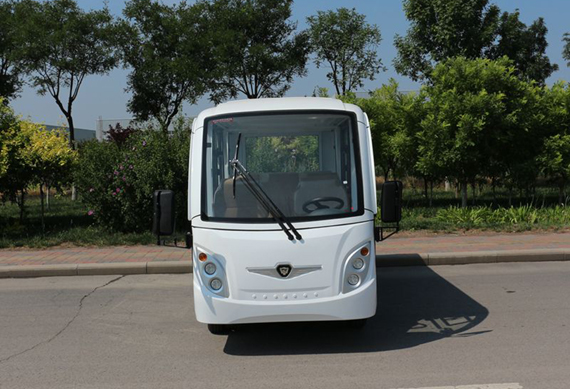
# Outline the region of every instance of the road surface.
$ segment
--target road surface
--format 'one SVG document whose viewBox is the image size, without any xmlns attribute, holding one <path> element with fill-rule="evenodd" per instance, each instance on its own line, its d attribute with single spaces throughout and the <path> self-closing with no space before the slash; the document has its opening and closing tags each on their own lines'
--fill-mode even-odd
<svg viewBox="0 0 570 389">
<path fill-rule="evenodd" d="M 379 313 L 361 330 L 350 330 L 335 323 L 248 325 L 226 336 L 212 336 L 204 325 L 196 322 L 193 312 L 191 275 L 159 275 L 68 277 L 0 280 L 0 388 L 260 388 L 331 388 L 565 389 L 570 387 L 570 263 L 500 264 L 379 269 Z"/>
</svg>

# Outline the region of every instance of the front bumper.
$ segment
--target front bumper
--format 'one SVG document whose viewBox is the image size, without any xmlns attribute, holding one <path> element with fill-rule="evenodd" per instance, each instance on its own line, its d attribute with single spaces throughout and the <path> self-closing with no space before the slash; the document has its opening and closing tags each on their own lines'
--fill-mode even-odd
<svg viewBox="0 0 570 389">
<path fill-rule="evenodd" d="M 194 278 L 194 295 L 195 309 L 197 320 L 202 323 L 217 324 L 259 323 L 272 322 L 326 321 L 364 319 L 375 315 L 377 302 L 376 279 L 373 278 L 352 292 L 331 297 L 317 298 L 307 300 L 285 301 L 246 301 L 216 296 L 201 288 Z"/>
</svg>

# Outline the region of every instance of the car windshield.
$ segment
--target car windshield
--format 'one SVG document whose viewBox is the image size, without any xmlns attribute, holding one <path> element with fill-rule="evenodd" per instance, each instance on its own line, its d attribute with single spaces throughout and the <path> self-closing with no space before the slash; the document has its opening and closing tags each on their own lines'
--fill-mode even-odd
<svg viewBox="0 0 570 389">
<path fill-rule="evenodd" d="M 239 133 L 241 137 L 238 159 L 268 196 L 291 221 L 345 217 L 361 212 L 359 167 L 355 140 L 356 135 L 352 116 L 345 113 L 296 113 L 292 114 L 260 114 L 218 117 L 205 120 L 204 170 L 202 214 L 205 219 L 250 222 L 266 222 L 274 219 L 247 188 L 241 175 L 235 181 L 235 197 L 234 192 L 233 168 L 230 161 L 234 156 Z"/>
</svg>

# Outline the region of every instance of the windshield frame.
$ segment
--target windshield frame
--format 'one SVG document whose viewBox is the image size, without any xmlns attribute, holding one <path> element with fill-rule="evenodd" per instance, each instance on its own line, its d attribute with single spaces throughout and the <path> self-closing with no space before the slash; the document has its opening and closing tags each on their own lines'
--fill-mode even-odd
<svg viewBox="0 0 570 389">
<path fill-rule="evenodd" d="M 310 222 L 323 220 L 344 219 L 363 215 L 365 211 L 364 202 L 362 168 L 362 164 L 360 148 L 360 138 L 358 128 L 358 122 L 356 113 L 351 111 L 322 109 L 313 110 L 307 109 L 300 109 L 296 110 L 277 110 L 236 112 L 210 116 L 206 117 L 203 122 L 202 133 L 201 183 L 200 194 L 201 198 L 200 205 L 200 217 L 203 221 L 238 224 L 276 224 L 272 217 L 266 218 L 223 217 L 209 216 L 206 214 L 207 204 L 207 174 L 206 170 L 207 164 L 207 135 L 209 122 L 221 119 L 240 117 L 266 116 L 277 115 L 281 116 L 286 115 L 298 115 L 339 114 L 349 117 L 351 125 L 355 170 L 355 183 L 357 198 L 358 209 L 350 213 L 313 216 L 288 216 L 289 220 L 294 223 Z"/>
</svg>

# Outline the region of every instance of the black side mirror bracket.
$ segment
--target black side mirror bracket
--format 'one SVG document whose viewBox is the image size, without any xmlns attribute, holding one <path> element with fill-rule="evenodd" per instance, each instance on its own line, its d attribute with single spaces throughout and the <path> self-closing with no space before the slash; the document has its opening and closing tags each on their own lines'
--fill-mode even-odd
<svg viewBox="0 0 570 389">
<path fill-rule="evenodd" d="M 399 232 L 399 223 L 396 223 L 396 226 L 375 226 L 374 229 L 374 234 L 375 240 L 376 242 L 380 242 L 387 239 L 396 233 Z M 387 235 L 383 235 L 385 230 L 393 230 L 392 232 Z"/>
</svg>

